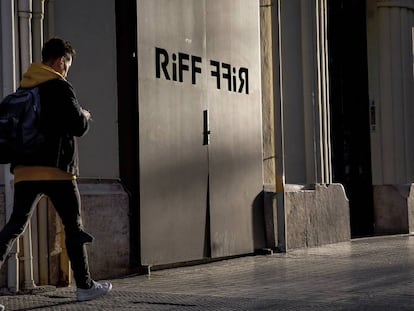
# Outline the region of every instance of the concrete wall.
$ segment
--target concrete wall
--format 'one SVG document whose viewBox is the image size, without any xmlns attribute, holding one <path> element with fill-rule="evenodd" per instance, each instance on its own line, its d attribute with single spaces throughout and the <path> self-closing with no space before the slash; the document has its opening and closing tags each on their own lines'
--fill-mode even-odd
<svg viewBox="0 0 414 311">
<path fill-rule="evenodd" d="M 393 234 L 410 233 L 414 232 L 414 184 L 407 184 L 405 185 L 375 185 L 373 189 L 374 195 L 375 215 L 375 233 L 380 234 Z"/>
<path fill-rule="evenodd" d="M 278 243 L 283 237 L 278 236 L 278 229 L 280 235 L 280 228 L 285 221 L 285 232 L 286 241 L 283 241 L 286 246 L 286 251 L 292 249 L 321 246 L 322 245 L 349 241 L 351 237 L 350 228 L 349 203 L 342 185 L 338 184 L 323 185 L 317 184 L 313 190 L 299 185 L 287 185 L 284 200 L 285 217 L 281 216 L 278 210 L 282 206 L 277 206 L 276 196 L 270 192 L 265 192 L 265 205 L 267 244 L 268 248 L 278 248 L 282 247 Z"/>
<path fill-rule="evenodd" d="M 291 192 L 288 190 L 285 195 L 286 213 L 287 243 L 287 249 L 320 246 L 325 244 L 329 244 L 347 241 L 351 239 L 350 230 L 349 205 L 343 186 L 340 184 L 333 184 L 329 185 L 316 185 L 315 190 L 309 190 L 305 189 Z"/>
<path fill-rule="evenodd" d="M 130 270 L 130 244 L 129 207 L 129 198 L 120 184 L 116 183 L 94 184 L 84 184 L 80 183 L 79 188 L 81 194 L 82 202 L 83 221 L 87 232 L 91 234 L 95 237 L 95 241 L 87 247 L 92 276 L 97 279 L 109 278 L 128 274 Z"/>
</svg>

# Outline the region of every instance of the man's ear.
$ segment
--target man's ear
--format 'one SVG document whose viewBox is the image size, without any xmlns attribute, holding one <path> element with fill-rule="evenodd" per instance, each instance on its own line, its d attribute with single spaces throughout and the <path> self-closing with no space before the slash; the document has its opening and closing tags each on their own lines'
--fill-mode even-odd
<svg viewBox="0 0 414 311">
<path fill-rule="evenodd" d="M 57 59 L 59 67 L 60 68 L 64 68 L 65 60 L 64 56 L 61 57 Z"/>
<path fill-rule="evenodd" d="M 62 67 L 61 66 L 62 58 L 57 58 L 53 60 L 51 64 L 51 67 L 55 69 L 58 68 Z"/>
</svg>

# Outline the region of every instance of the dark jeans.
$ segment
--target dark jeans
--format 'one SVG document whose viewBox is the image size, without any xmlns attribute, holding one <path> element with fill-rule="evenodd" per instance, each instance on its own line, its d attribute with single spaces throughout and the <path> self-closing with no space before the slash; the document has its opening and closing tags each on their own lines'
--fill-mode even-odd
<svg viewBox="0 0 414 311">
<path fill-rule="evenodd" d="M 52 202 L 65 227 L 67 252 L 70 261 L 77 287 L 86 289 L 92 287 L 92 282 L 90 274 L 86 249 L 84 243 L 92 241 L 93 237 L 83 231 L 81 212 L 80 196 L 76 181 L 23 181 L 15 184 L 14 195 L 14 207 L 10 219 L 0 233 L 0 268 L 5 260 L 16 239 L 22 234 L 36 206 L 42 195 L 48 196 Z"/>
</svg>

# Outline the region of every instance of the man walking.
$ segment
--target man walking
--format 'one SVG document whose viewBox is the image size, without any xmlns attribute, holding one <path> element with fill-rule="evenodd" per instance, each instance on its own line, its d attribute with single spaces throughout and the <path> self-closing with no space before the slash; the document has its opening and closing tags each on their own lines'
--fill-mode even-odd
<svg viewBox="0 0 414 311">
<path fill-rule="evenodd" d="M 94 299 L 109 292 L 113 285 L 109 282 L 98 283 L 91 278 L 86 249 L 84 243 L 92 242 L 93 237 L 84 231 L 82 223 L 80 197 L 76 180 L 78 173 L 78 155 L 76 138 L 84 135 L 88 130 L 91 114 L 79 105 L 73 88 L 66 78 L 76 52 L 69 42 L 56 38 L 46 42 L 42 50 L 42 64 L 33 63 L 23 77 L 20 87 L 25 88 L 39 87 L 41 108 L 40 123 L 40 130 L 46 140 L 29 156 L 24 156 L 14 159 L 11 164 L 11 169 L 14 175 L 14 207 L 10 219 L 0 233 L 0 268 L 6 259 L 8 253 L 16 240 L 23 232 L 30 218 L 37 203 L 43 195 L 48 196 L 60 217 L 65 228 L 67 250 L 77 287 L 76 295 L 78 301 L 82 301 Z M 0 311 L 5 308 L 0 304 Z"/>
</svg>

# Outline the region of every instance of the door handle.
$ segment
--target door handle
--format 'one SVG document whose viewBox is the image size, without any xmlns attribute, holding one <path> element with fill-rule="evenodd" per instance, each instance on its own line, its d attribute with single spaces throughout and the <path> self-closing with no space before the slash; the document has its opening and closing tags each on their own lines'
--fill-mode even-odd
<svg viewBox="0 0 414 311">
<path fill-rule="evenodd" d="M 209 145 L 210 141 L 210 135 L 211 133 L 209 125 L 209 114 L 208 110 L 204 110 L 203 113 L 203 145 Z"/>
</svg>

